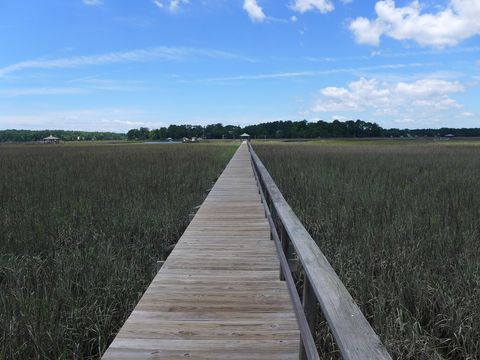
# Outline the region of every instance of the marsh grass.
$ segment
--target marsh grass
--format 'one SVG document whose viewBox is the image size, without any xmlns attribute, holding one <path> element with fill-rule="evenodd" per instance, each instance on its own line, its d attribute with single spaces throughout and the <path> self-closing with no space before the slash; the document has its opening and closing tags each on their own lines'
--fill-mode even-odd
<svg viewBox="0 0 480 360">
<path fill-rule="evenodd" d="M 394 358 L 401 359 L 479 359 L 480 353 L 480 146 L 422 144 L 360 145 L 350 144 L 266 145 L 255 145 L 256 150 L 289 202 L 330 262 Z M 324 323 L 319 323 L 317 339 L 325 360 L 338 357 Z"/>
<path fill-rule="evenodd" d="M 0 150 L 0 359 L 93 359 L 99 357 L 124 321 L 153 277 L 157 260 L 164 258 L 182 233 L 189 221 L 188 216 L 194 206 L 200 204 L 206 191 L 216 179 L 235 150 L 234 146 L 196 145 L 178 145 L 38 146 L 1 145 Z"/>
</svg>

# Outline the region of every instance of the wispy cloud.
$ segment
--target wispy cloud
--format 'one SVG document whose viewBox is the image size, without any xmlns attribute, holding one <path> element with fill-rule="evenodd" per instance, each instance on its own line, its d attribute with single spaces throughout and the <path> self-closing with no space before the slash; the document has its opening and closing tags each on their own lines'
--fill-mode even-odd
<svg viewBox="0 0 480 360">
<path fill-rule="evenodd" d="M 10 128 L 23 129 L 56 129 L 98 131 L 126 131 L 131 128 L 141 126 L 152 127 L 158 127 L 166 125 L 157 120 L 153 121 L 154 118 L 158 120 L 158 114 L 150 114 L 140 110 L 121 107 L 123 108 L 97 108 L 77 109 L 53 111 L 33 111 L 26 113 L 0 114 L 0 129 Z"/>
<path fill-rule="evenodd" d="M 143 91 L 151 89 L 150 87 L 147 87 L 143 81 L 131 80 L 122 80 L 108 79 L 97 76 L 90 76 L 67 81 L 70 83 L 81 86 L 89 90 L 114 91 L 121 91 L 125 92 L 136 91 Z"/>
<path fill-rule="evenodd" d="M 176 12 L 180 10 L 180 5 L 185 4 L 189 4 L 189 0 L 153 0 L 153 3 L 158 7 L 162 9 L 167 9 L 172 12 Z"/>
<path fill-rule="evenodd" d="M 441 55 L 467 54 L 480 52 L 480 46 L 468 46 L 466 47 L 462 47 L 443 49 L 430 49 L 418 51 L 387 52 L 380 50 L 373 51 L 368 55 L 363 55 L 339 57 L 327 56 L 319 57 L 309 56 L 305 56 L 304 59 L 311 62 L 325 62 L 361 60 L 370 60 L 373 58 L 401 58 L 406 57 L 429 56 L 435 57 Z"/>
<path fill-rule="evenodd" d="M 203 58 L 212 59 L 242 60 L 249 61 L 253 60 L 232 53 L 219 50 L 182 47 L 155 47 L 157 48 L 139 49 L 122 52 L 115 52 L 96 55 L 71 57 L 65 58 L 28 60 L 20 62 L 0 68 L 0 77 L 23 70 L 34 69 L 70 68 L 94 65 L 99 65 L 116 63 L 139 62 L 143 62 L 156 60 L 165 61 L 177 61 Z"/>
<path fill-rule="evenodd" d="M 334 4 L 329 0 L 294 0 L 290 7 L 294 11 L 302 13 L 315 10 L 319 11 L 321 13 L 325 13 L 330 12 L 334 10 Z"/>
<path fill-rule="evenodd" d="M 39 87 L 37 88 L 18 88 L 0 89 L 0 97 L 10 97 L 25 96 L 29 96 L 36 95 L 34 96 L 49 95 L 67 95 L 78 94 L 86 92 L 86 89 L 74 87 Z"/>
<path fill-rule="evenodd" d="M 226 77 L 209 78 L 200 80 L 206 82 L 224 82 L 233 81 L 256 80 L 290 78 L 313 77 L 339 73 L 353 73 L 362 71 L 366 71 L 388 69 L 398 69 L 414 67 L 422 67 L 432 65 L 431 63 L 410 63 L 408 64 L 390 64 L 374 66 L 370 66 L 350 68 L 338 68 L 321 70 L 307 71 L 287 72 L 267 73 L 248 75 L 242 75 Z"/>
<path fill-rule="evenodd" d="M 103 1 L 101 0 L 83 0 L 83 3 L 86 5 L 91 6 L 95 6 L 102 5 L 103 3 Z"/>
<path fill-rule="evenodd" d="M 1 88 L 0 91 L 0 97 L 40 96 L 65 95 L 73 95 L 104 91 L 109 92 L 113 91 L 118 92 L 132 92 L 154 90 L 154 88 L 145 86 L 144 82 L 138 81 L 104 79 L 95 77 L 87 77 L 68 81 L 65 83 L 73 86 L 42 87 L 31 87 Z"/>
<path fill-rule="evenodd" d="M 321 57 L 305 56 L 304 59 L 311 62 L 334 62 L 338 60 L 338 58 L 332 57 Z"/>
</svg>

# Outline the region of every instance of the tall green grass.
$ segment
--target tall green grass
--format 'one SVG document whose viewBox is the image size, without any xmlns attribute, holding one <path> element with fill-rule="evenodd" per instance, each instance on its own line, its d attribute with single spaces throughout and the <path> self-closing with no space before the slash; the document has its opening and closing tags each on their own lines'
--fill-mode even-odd
<svg viewBox="0 0 480 360">
<path fill-rule="evenodd" d="M 200 204 L 205 193 L 221 172 L 236 148 L 229 146 L 191 145 L 71 146 L 0 146 L 0 359 L 94 359 L 100 356 L 134 306 L 154 275 L 156 261 L 165 257 L 188 223 L 188 216 L 194 206 Z"/>
<path fill-rule="evenodd" d="M 480 359 L 480 147 L 471 146 L 415 145 L 351 145 L 258 145 L 254 147 L 287 199 L 330 262 L 392 355 L 398 359 Z M 320 329 L 318 339 L 325 359 L 336 358 L 335 349 L 325 343 L 330 337 Z"/>
</svg>

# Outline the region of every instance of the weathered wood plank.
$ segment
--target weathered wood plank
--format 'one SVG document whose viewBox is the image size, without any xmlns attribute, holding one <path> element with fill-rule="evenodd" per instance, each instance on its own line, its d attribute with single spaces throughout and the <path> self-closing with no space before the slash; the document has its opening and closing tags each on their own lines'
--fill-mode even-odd
<svg viewBox="0 0 480 360">
<path fill-rule="evenodd" d="M 124 338 L 118 338 L 112 345 L 109 353 L 105 354 L 104 359 L 110 360 L 117 359 L 123 360 L 152 359 L 168 359 L 175 360 L 179 359 L 214 360 L 250 360 L 254 359 L 263 360 L 291 360 L 298 359 L 298 350 L 294 348 L 299 343 L 295 340 L 198 340 L 194 341 L 150 339 L 138 339 L 134 341 Z"/>
</svg>

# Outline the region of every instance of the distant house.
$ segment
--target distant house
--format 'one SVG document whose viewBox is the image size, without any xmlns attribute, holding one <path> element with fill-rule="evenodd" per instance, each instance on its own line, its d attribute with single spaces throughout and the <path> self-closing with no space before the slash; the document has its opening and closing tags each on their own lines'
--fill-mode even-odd
<svg viewBox="0 0 480 360">
<path fill-rule="evenodd" d="M 447 134 L 446 133 L 445 138 L 449 138 L 450 139 L 455 137 L 455 135 L 451 134 Z"/>
<path fill-rule="evenodd" d="M 240 137 L 243 141 L 244 140 L 250 141 L 251 136 L 249 134 L 245 133 L 244 133 L 240 135 Z"/>
<path fill-rule="evenodd" d="M 43 139 L 43 142 L 49 144 L 55 144 L 60 142 L 60 138 L 56 137 L 52 135 L 49 136 Z"/>
</svg>

